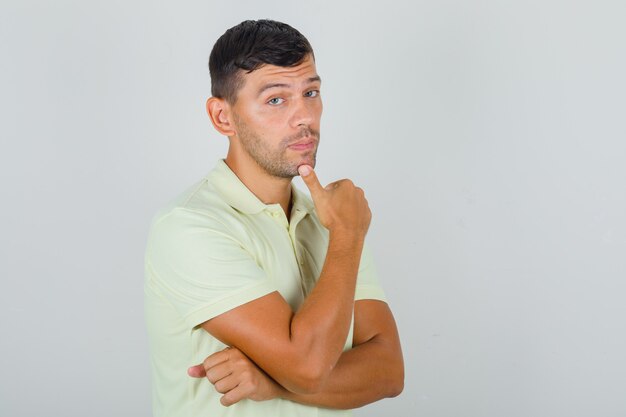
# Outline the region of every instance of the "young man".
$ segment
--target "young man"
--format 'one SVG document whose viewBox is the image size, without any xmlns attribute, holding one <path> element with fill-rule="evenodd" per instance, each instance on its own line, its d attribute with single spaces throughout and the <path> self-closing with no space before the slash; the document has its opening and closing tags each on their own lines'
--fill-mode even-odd
<svg viewBox="0 0 626 417">
<path fill-rule="evenodd" d="M 372 259 L 363 243 L 372 217 L 363 191 L 345 178 L 322 187 L 314 171 L 322 108 L 320 93 L 321 80 L 316 71 L 313 51 L 308 41 L 296 29 L 279 22 L 264 20 L 244 22 L 230 29 L 216 42 L 209 60 L 213 96 L 206 101 L 207 112 L 215 128 L 230 139 L 228 154 L 211 172 L 154 217 L 146 252 L 145 304 L 153 374 L 153 404 L 155 416 L 251 416 L 350 416 L 349 409 L 401 393 L 403 386 L 403 359 L 394 319 L 378 283 Z M 312 200 L 292 185 L 292 177 L 301 175 L 310 192 Z"/>
</svg>

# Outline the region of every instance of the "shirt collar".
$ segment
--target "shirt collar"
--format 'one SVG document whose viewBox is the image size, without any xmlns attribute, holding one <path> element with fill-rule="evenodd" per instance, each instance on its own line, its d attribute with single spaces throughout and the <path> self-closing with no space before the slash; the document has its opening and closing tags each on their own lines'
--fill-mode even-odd
<svg viewBox="0 0 626 417">
<path fill-rule="evenodd" d="M 266 205 L 254 195 L 228 166 L 223 159 L 220 159 L 212 171 L 206 177 L 217 190 L 224 200 L 232 207 L 246 214 L 256 214 L 266 209 L 271 205 Z M 312 213 L 314 209 L 314 204 L 308 196 L 296 188 L 292 182 L 292 213 L 295 211 L 302 211 L 306 213 Z"/>
</svg>

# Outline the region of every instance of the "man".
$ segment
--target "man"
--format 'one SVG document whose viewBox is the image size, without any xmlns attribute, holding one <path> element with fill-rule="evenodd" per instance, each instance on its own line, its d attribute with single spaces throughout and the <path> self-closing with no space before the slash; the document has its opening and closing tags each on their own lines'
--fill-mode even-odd
<svg viewBox="0 0 626 417">
<path fill-rule="evenodd" d="M 350 409 L 401 393 L 403 386 L 403 360 L 395 322 L 376 278 L 373 262 L 363 242 L 372 216 L 363 192 L 348 179 L 321 186 L 314 171 L 322 107 L 320 92 L 321 80 L 316 71 L 313 51 L 308 41 L 296 29 L 279 22 L 264 20 L 244 22 L 230 29 L 216 42 L 209 60 L 213 96 L 206 101 L 207 112 L 215 128 L 230 139 L 228 154 L 210 173 L 154 217 L 146 252 L 146 317 L 151 348 L 154 416 L 350 416 Z M 312 200 L 292 185 L 292 177 L 300 174 L 310 191 Z"/>
</svg>

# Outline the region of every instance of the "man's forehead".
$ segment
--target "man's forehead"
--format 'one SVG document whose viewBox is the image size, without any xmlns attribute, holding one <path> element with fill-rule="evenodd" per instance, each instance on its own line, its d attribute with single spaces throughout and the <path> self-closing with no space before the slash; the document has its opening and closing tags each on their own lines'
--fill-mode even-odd
<svg viewBox="0 0 626 417">
<path fill-rule="evenodd" d="M 282 79 L 289 80 L 292 82 L 310 82 L 310 80 L 315 78 L 319 80 L 314 60 L 308 56 L 304 61 L 297 65 L 292 67 L 284 67 L 267 64 L 264 65 L 252 72 L 244 75 L 245 79 L 252 81 L 256 84 L 262 84 L 264 83 Z"/>
</svg>

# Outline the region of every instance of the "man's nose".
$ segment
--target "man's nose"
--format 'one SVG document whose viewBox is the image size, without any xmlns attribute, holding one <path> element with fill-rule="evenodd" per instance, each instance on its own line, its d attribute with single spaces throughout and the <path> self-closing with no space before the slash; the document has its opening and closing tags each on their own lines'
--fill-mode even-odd
<svg viewBox="0 0 626 417">
<path fill-rule="evenodd" d="M 309 100 L 308 102 L 306 98 L 303 97 L 295 101 L 294 106 L 293 112 L 291 118 L 291 124 L 293 127 L 302 126 L 308 126 L 312 124 L 315 119 L 315 105 Z"/>
</svg>

